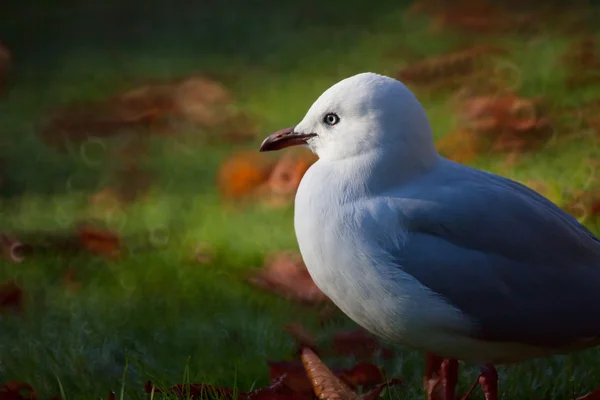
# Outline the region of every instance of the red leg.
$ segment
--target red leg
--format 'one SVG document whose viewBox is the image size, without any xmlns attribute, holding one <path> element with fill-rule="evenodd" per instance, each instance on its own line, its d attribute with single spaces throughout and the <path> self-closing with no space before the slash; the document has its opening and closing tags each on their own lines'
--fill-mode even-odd
<svg viewBox="0 0 600 400">
<path fill-rule="evenodd" d="M 456 400 L 456 392 L 458 380 L 458 361 L 450 359 L 444 359 L 441 366 L 441 381 L 443 389 L 443 398 L 446 400 Z"/>
<path fill-rule="evenodd" d="M 427 353 L 426 358 L 426 366 L 424 380 L 424 386 L 428 400 L 456 400 L 456 388 L 458 380 L 458 363 L 456 360 L 444 359 L 436 355 Z"/>
<path fill-rule="evenodd" d="M 481 374 L 479 378 L 479 382 L 482 388 L 484 395 L 485 400 L 498 400 L 498 376 L 497 372 L 495 368 L 492 364 L 485 364 L 481 369 Z"/>
<path fill-rule="evenodd" d="M 423 380 L 424 387 L 426 394 L 427 400 L 439 400 L 440 398 L 439 390 L 440 376 L 440 371 L 443 360 L 442 358 L 436 355 L 430 353 L 426 353 L 426 359 L 425 374 Z"/>
</svg>

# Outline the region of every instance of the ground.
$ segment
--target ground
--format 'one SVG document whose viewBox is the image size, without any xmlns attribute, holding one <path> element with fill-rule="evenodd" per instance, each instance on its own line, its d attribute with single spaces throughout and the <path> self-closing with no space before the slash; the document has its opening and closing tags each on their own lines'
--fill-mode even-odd
<svg viewBox="0 0 600 400">
<path fill-rule="evenodd" d="M 162 235 L 160 247 L 136 251 L 120 262 L 85 256 L 37 255 L 17 265 L 0 260 L 0 280 L 15 279 L 26 291 L 26 313 L 0 317 L 0 381 L 15 379 L 32 383 L 43 396 L 58 393 L 61 385 L 68 399 L 98 398 L 113 389 L 128 399 L 145 398 L 143 382 L 156 376 L 169 385 L 185 380 L 218 384 L 244 390 L 269 384 L 266 360 L 291 359 L 295 344 L 281 328 L 287 322 L 300 321 L 327 337 L 329 333 L 354 324 L 342 315 L 320 329 L 315 311 L 252 288 L 242 280 L 250 269 L 262 266 L 264 255 L 275 250 L 296 249 L 292 207 L 273 209 L 261 207 L 230 208 L 223 205 L 213 184 L 220 160 L 232 151 L 231 145 L 163 146 L 158 139 L 150 149 L 149 168 L 157 174 L 151 200 L 140 203 L 111 223 L 125 235 Z M 238 106 L 260 118 L 260 131 L 266 134 L 299 121 L 314 99 L 338 79 L 363 71 L 393 74 L 411 57 L 438 54 L 466 40 L 455 33 L 435 34 L 424 17 L 405 17 L 403 2 L 313 1 L 281 3 L 232 1 L 215 6 L 198 2 L 161 0 L 142 6 L 70 1 L 54 9 L 26 0 L 0 14 L 0 38 L 10 47 L 15 61 L 10 91 L 0 98 L 0 155 L 4 163 L 0 223 L 5 230 L 64 231 L 74 223 L 88 196 L 106 186 L 110 179 L 103 162 L 91 163 L 82 158 L 78 147 L 63 155 L 44 145 L 35 134 L 38 122 L 47 110 L 72 101 L 101 99 L 138 80 L 176 77 L 204 70 L 220 77 L 238 98 Z M 570 399 L 600 386 L 599 351 L 589 350 L 578 354 L 548 358 L 500 369 L 502 394 L 508 399 Z M 563 188 L 583 188 L 590 175 L 588 158 L 599 155 L 596 141 L 583 139 L 545 147 L 508 167 L 503 156 L 483 154 L 469 163 L 520 180 L 550 181 Z M 528 39 L 506 36 L 493 39 L 511 46 L 523 80 L 520 94 L 547 96 L 568 103 L 596 96 L 600 90 L 588 89 L 573 95 L 563 86 L 559 56 L 569 39 L 544 32 Z M 421 399 L 422 354 L 401 348 L 397 359 L 380 361 L 390 376 L 403 376 L 408 383 L 391 397 Z M 444 98 L 424 95 L 420 98 L 429 113 L 436 138 L 446 136 L 456 121 Z M 195 246 L 204 241 L 214 248 L 217 256 L 209 266 L 189 260 Z M 66 291 L 62 276 L 71 267 L 83 285 L 79 291 Z M 465 391 L 477 374 L 474 366 L 466 366 L 462 373 L 460 391 Z M 260 139 L 242 148 L 256 149 Z M 347 366 L 352 360 L 337 360 Z"/>
</svg>

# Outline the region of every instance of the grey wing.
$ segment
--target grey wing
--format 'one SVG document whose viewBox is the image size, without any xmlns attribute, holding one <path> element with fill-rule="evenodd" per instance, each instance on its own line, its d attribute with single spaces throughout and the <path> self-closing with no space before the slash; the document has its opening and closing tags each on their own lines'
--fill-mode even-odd
<svg viewBox="0 0 600 400">
<path fill-rule="evenodd" d="M 450 179 L 444 184 L 435 181 L 436 191 L 416 191 L 409 197 L 396 197 L 391 201 L 399 210 L 408 231 L 408 237 L 395 256 L 400 266 L 426 286 L 441 295 L 475 321 L 478 327 L 473 335 L 484 340 L 499 341 L 510 341 L 550 346 L 561 346 L 580 339 L 600 336 L 600 241 L 588 230 L 545 198 L 517 183 L 498 176 L 477 171 L 466 178 Z"/>
</svg>

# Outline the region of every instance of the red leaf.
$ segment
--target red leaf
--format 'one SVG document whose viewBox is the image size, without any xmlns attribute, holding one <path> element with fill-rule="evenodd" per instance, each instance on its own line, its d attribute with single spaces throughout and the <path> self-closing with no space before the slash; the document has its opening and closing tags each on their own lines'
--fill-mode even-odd
<svg viewBox="0 0 600 400">
<path fill-rule="evenodd" d="M 91 252 L 111 259 L 115 259 L 119 257 L 121 244 L 120 243 L 120 238 L 114 233 L 109 231 L 103 230 L 87 225 L 78 228 L 78 232 L 79 240 L 82 247 Z"/>
<path fill-rule="evenodd" d="M 312 400 L 312 390 L 309 394 L 297 393 L 284 384 L 287 375 L 283 375 L 274 381 L 272 385 L 264 388 L 260 388 L 254 391 L 247 393 L 239 393 L 237 400 Z M 221 400 L 232 399 L 235 397 L 232 389 L 224 388 L 206 384 L 180 384 L 170 387 L 165 391 L 180 398 L 188 398 L 188 385 L 189 387 L 189 397 L 196 399 L 204 398 L 209 399 L 217 398 Z M 157 388 L 149 381 L 145 384 L 145 391 L 150 394 L 154 390 L 155 394 L 164 392 Z"/>
<path fill-rule="evenodd" d="M 0 385 L 0 400 L 37 400 L 38 398 L 37 394 L 31 385 L 27 383 L 22 383 L 15 381 L 11 381 L 4 384 Z"/>
<path fill-rule="evenodd" d="M 334 336 L 333 343 L 334 352 L 340 355 L 352 355 L 360 359 L 364 359 L 372 357 L 374 354 L 380 351 L 383 357 L 387 359 L 393 357 L 393 350 L 384 347 L 371 335 L 362 329 L 357 329 L 351 331 L 339 332 Z"/>
<path fill-rule="evenodd" d="M 597 389 L 583 396 L 577 398 L 576 400 L 600 400 L 600 389 Z"/>
<path fill-rule="evenodd" d="M 0 309 L 15 309 L 20 312 L 24 311 L 23 310 L 23 291 L 12 279 L 1 284 L 0 285 Z"/>
<path fill-rule="evenodd" d="M 592 203 L 591 209 L 590 211 L 591 215 L 595 215 L 600 214 L 600 201 L 596 201 L 593 205 Z"/>
<path fill-rule="evenodd" d="M 340 378 L 350 384 L 357 386 L 371 387 L 380 384 L 384 381 L 383 376 L 379 368 L 375 365 L 371 363 L 360 363 L 345 371 L 340 376 Z"/>
<path fill-rule="evenodd" d="M 312 384 L 307 376 L 303 365 L 301 362 L 277 361 L 267 361 L 269 368 L 269 373 L 272 380 L 282 379 L 281 380 L 283 384 L 294 392 L 311 394 L 313 390 Z"/>
<path fill-rule="evenodd" d="M 299 254 L 294 252 L 279 252 L 267 258 L 264 269 L 257 272 L 254 276 L 249 279 L 251 283 L 259 287 L 279 294 L 286 298 L 312 304 L 321 303 L 329 300 L 315 284 L 309 274 Z"/>
<path fill-rule="evenodd" d="M 283 375 L 270 386 L 265 388 L 261 388 L 249 393 L 243 394 L 241 397 L 247 400 L 312 400 L 313 398 L 312 393 L 301 393 L 295 392 L 284 384 L 287 375 Z"/>
</svg>

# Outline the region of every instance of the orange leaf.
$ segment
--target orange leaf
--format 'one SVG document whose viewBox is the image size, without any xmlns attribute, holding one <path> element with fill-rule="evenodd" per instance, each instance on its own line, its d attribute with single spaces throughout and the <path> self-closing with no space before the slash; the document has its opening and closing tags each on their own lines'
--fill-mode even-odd
<svg viewBox="0 0 600 400">
<path fill-rule="evenodd" d="M 217 183 L 220 193 L 224 198 L 233 199 L 239 199 L 252 194 L 258 189 L 261 184 L 267 181 L 271 168 L 271 163 L 268 158 L 258 154 L 247 152 L 235 153 L 221 164 L 218 174 Z"/>
<path fill-rule="evenodd" d="M 301 356 L 303 365 L 309 378 L 316 396 L 320 399 L 328 400 L 341 399 L 357 400 L 361 397 L 351 390 L 346 384 L 336 377 L 333 373 L 319 358 L 313 351 L 308 348 L 303 348 Z"/>
<path fill-rule="evenodd" d="M 121 248 L 120 238 L 115 233 L 104 230 L 100 230 L 94 227 L 86 225 L 79 228 L 78 231 L 79 240 L 82 247 L 91 252 L 114 260 L 120 256 Z"/>
</svg>

